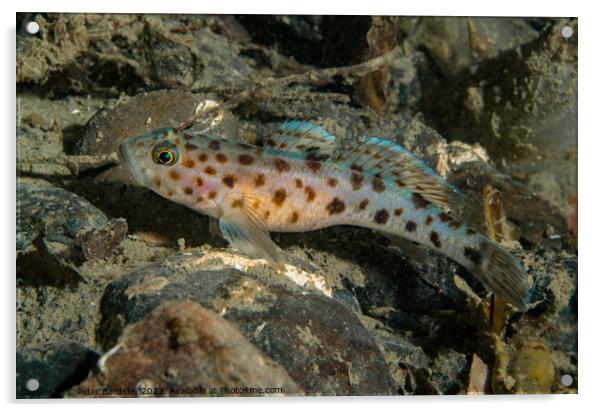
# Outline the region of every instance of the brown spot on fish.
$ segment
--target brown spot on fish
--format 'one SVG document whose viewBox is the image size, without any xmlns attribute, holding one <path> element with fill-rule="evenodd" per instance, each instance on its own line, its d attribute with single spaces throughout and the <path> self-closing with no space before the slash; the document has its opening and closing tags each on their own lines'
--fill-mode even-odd
<svg viewBox="0 0 602 412">
<path fill-rule="evenodd" d="M 240 154 L 238 157 L 238 162 L 243 165 L 250 165 L 254 163 L 255 162 L 255 158 L 252 156 L 248 154 Z"/>
<path fill-rule="evenodd" d="M 335 197 L 331 202 L 326 205 L 326 210 L 328 211 L 330 215 L 342 213 L 345 209 L 345 203 L 342 201 L 337 197 Z"/>
<path fill-rule="evenodd" d="M 351 181 L 352 189 L 355 191 L 359 190 L 362 186 L 363 181 L 364 177 L 362 174 L 353 172 L 351 177 Z"/>
<path fill-rule="evenodd" d="M 217 193 L 214 191 L 210 191 L 208 194 L 209 199 L 214 199 L 216 197 Z"/>
<path fill-rule="evenodd" d="M 398 177 L 400 176 L 399 172 L 395 171 L 394 171 L 390 173 L 392 174 L 390 175 L 396 176 L 394 177 Z"/>
<path fill-rule="evenodd" d="M 274 193 L 272 200 L 278 207 L 281 207 L 285 200 L 286 200 L 287 196 L 286 190 L 283 188 L 277 189 Z"/>
<path fill-rule="evenodd" d="M 198 160 L 201 162 L 203 162 L 207 161 L 208 157 L 206 153 L 200 153 L 198 156 Z"/>
<path fill-rule="evenodd" d="M 293 224 L 298 222 L 299 219 L 299 215 L 297 211 L 295 211 L 291 214 L 290 223 L 292 223 Z"/>
<path fill-rule="evenodd" d="M 172 197 L 174 193 L 172 190 L 168 190 L 166 193 L 167 198 L 168 197 Z"/>
<path fill-rule="evenodd" d="M 191 195 L 193 193 L 193 189 L 190 187 L 185 187 L 184 189 L 184 193 L 187 195 Z"/>
<path fill-rule="evenodd" d="M 379 160 L 377 159 L 381 159 L 382 156 L 379 154 L 375 154 L 373 157 L 373 158 Z"/>
<path fill-rule="evenodd" d="M 301 188 L 303 187 L 303 183 L 301 179 L 297 178 L 295 180 L 296 187 L 300 189 Z"/>
<path fill-rule="evenodd" d="M 220 150 L 221 146 L 220 141 L 218 140 L 213 140 L 209 142 L 208 147 L 213 150 Z"/>
<path fill-rule="evenodd" d="M 407 185 L 400 179 L 396 179 L 395 182 L 399 187 L 404 187 Z"/>
<path fill-rule="evenodd" d="M 136 146 L 140 148 L 144 147 L 145 145 L 145 143 L 141 141 L 140 141 L 136 143 Z"/>
<path fill-rule="evenodd" d="M 274 161 L 273 161 L 277 171 L 280 173 L 288 172 L 291 168 L 288 162 L 281 158 L 275 158 Z"/>
<path fill-rule="evenodd" d="M 226 163 L 228 160 L 227 156 L 222 153 L 217 153 L 215 157 L 218 162 L 224 164 L 222 163 Z"/>
<path fill-rule="evenodd" d="M 434 246 L 438 248 L 441 248 L 441 243 L 438 236 L 437 232 L 433 231 L 431 231 L 430 235 L 430 239 Z"/>
<path fill-rule="evenodd" d="M 264 214 L 264 218 L 267 220 L 268 219 L 270 215 L 270 211 L 268 210 L 266 210 Z"/>
<path fill-rule="evenodd" d="M 260 203 L 259 199 L 255 199 L 253 204 L 252 206 L 254 209 L 258 209 L 260 205 Z"/>
<path fill-rule="evenodd" d="M 195 180 L 196 182 L 196 186 L 201 187 L 203 186 L 204 182 L 202 178 L 197 176 Z"/>
<path fill-rule="evenodd" d="M 210 166 L 206 166 L 204 170 L 206 174 L 212 176 L 216 174 L 216 169 Z"/>
<path fill-rule="evenodd" d="M 190 143 L 186 143 L 184 146 L 187 151 L 191 151 L 196 150 L 199 148 L 197 145 Z"/>
<path fill-rule="evenodd" d="M 466 230 L 466 234 L 472 236 L 477 234 L 478 233 L 474 230 L 470 228 L 467 228 Z"/>
<path fill-rule="evenodd" d="M 394 210 L 395 217 L 396 216 L 400 216 L 403 212 L 403 208 L 398 208 Z"/>
<path fill-rule="evenodd" d="M 367 206 L 369 204 L 369 200 L 365 198 L 359 203 L 359 206 L 358 206 L 360 210 L 364 210 Z"/>
<path fill-rule="evenodd" d="M 481 262 L 482 261 L 482 257 L 481 253 L 477 250 L 473 248 L 468 247 L 464 247 L 464 256 L 478 266 Z"/>
<path fill-rule="evenodd" d="M 316 196 L 316 192 L 315 191 L 312 187 L 308 186 L 304 188 L 305 193 L 307 202 L 310 202 L 314 200 Z"/>
<path fill-rule="evenodd" d="M 242 208 L 243 204 L 243 200 L 241 199 L 236 199 L 231 203 L 231 207 L 234 208 Z"/>
<path fill-rule="evenodd" d="M 163 138 L 167 138 L 169 135 L 168 131 L 166 130 L 168 129 L 163 129 L 162 128 L 161 133 L 163 137 Z"/>
<path fill-rule="evenodd" d="M 412 197 L 412 201 L 416 209 L 421 209 L 426 208 L 429 204 L 430 203 L 419 194 L 417 193 L 413 193 Z"/>
<path fill-rule="evenodd" d="M 413 232 L 415 231 L 417 227 L 416 223 L 412 221 L 408 221 L 405 226 L 405 230 L 409 232 Z"/>
<path fill-rule="evenodd" d="M 310 170 L 315 173 L 320 170 L 321 166 L 320 162 L 312 160 L 307 160 L 305 163 Z"/>
<path fill-rule="evenodd" d="M 439 220 L 444 223 L 453 220 L 451 216 L 448 214 L 444 212 L 441 212 L 439 215 Z"/>
<path fill-rule="evenodd" d="M 355 163 L 350 166 L 350 169 L 355 171 L 362 172 L 363 170 L 361 166 L 355 164 Z"/>
<path fill-rule="evenodd" d="M 234 187 L 235 181 L 236 181 L 236 177 L 232 175 L 226 175 L 222 178 L 222 182 L 227 186 L 231 188 Z"/>
<path fill-rule="evenodd" d="M 159 188 L 161 187 L 161 182 L 160 178 L 156 177 L 153 180 L 154 187 Z"/>
<path fill-rule="evenodd" d="M 305 148 L 305 145 L 303 144 L 299 144 L 295 147 L 298 149 L 300 149 L 300 150 Z"/>
<path fill-rule="evenodd" d="M 374 192 L 381 193 L 381 192 L 385 191 L 385 186 L 383 180 L 375 177 L 372 180 L 372 189 Z"/>
<path fill-rule="evenodd" d="M 265 179 L 264 174 L 257 174 L 254 179 L 254 183 L 255 187 L 260 187 L 264 185 L 265 183 Z"/>
<path fill-rule="evenodd" d="M 203 202 L 204 201 L 204 197 L 203 196 L 199 196 L 198 198 L 197 196 L 196 202 L 199 203 Z"/>
<path fill-rule="evenodd" d="M 272 139 L 267 139 L 265 142 L 266 145 L 273 148 L 274 147 L 276 146 L 276 142 Z"/>
<path fill-rule="evenodd" d="M 186 141 L 188 141 L 192 139 L 192 136 L 191 135 L 187 133 L 183 133 L 183 139 Z"/>
<path fill-rule="evenodd" d="M 433 221 L 433 219 L 431 215 L 428 215 L 425 220 L 425 224 L 427 225 L 431 225 Z"/>
<path fill-rule="evenodd" d="M 180 174 L 176 171 L 174 169 L 170 169 L 168 173 L 168 176 L 173 180 L 178 180 L 180 178 Z"/>
<path fill-rule="evenodd" d="M 194 168 L 196 164 L 195 164 L 194 160 L 193 160 L 189 158 L 184 158 L 182 161 L 182 165 L 187 168 L 191 168 L 190 169 Z"/>
<path fill-rule="evenodd" d="M 461 223 L 455 220 L 452 221 L 448 223 L 448 225 L 450 228 L 457 229 L 461 226 Z"/>
<path fill-rule="evenodd" d="M 388 220 L 389 216 L 389 212 L 385 209 L 381 209 L 376 212 L 374 216 L 374 222 L 378 224 L 385 224 Z"/>
<path fill-rule="evenodd" d="M 338 180 L 335 178 L 328 178 L 327 182 L 328 186 L 332 187 L 333 188 L 337 186 Z"/>
<path fill-rule="evenodd" d="M 179 138 L 177 138 L 174 140 L 174 144 L 179 146 L 180 145 L 180 141 Z"/>
</svg>

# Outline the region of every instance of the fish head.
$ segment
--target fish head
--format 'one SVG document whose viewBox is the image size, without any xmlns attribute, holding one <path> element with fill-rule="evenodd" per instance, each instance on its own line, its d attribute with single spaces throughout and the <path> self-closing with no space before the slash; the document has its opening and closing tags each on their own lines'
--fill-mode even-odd
<svg viewBox="0 0 602 412">
<path fill-rule="evenodd" d="M 196 139 L 170 128 L 164 128 L 139 136 L 130 137 L 121 144 L 118 150 L 118 155 L 121 163 L 131 174 L 139 184 L 174 202 L 182 204 L 195 209 L 210 209 L 216 206 L 212 203 L 207 201 L 207 193 L 212 190 L 203 173 L 195 167 L 190 156 L 198 147 L 192 143 L 191 139 Z"/>
<path fill-rule="evenodd" d="M 180 157 L 180 145 L 177 139 L 177 135 L 173 129 L 169 128 L 155 130 L 146 134 L 127 138 L 120 146 L 118 150 L 118 155 L 120 162 L 130 173 L 134 178 L 138 184 L 148 187 L 152 187 L 155 179 L 169 172 L 170 169 L 177 168 Z"/>
</svg>

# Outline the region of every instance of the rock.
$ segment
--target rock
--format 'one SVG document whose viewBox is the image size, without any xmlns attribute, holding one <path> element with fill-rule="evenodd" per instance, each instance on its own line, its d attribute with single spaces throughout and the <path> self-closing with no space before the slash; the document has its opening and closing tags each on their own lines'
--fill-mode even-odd
<svg viewBox="0 0 602 412">
<path fill-rule="evenodd" d="M 554 19 L 546 24 L 532 40 L 524 42 L 525 37 L 514 37 L 511 44 L 469 66 L 455 62 L 451 49 L 440 52 L 450 63 L 444 75 L 432 78 L 432 68 L 419 66 L 423 98 L 419 107 L 428 122 L 450 141 L 459 140 L 469 143 L 477 142 L 486 149 L 492 159 L 507 173 L 523 175 L 528 184 L 540 182 L 542 175 L 560 186 L 560 194 L 550 187 L 535 187 L 540 195 L 561 198 L 558 207 L 568 208 L 566 197 L 576 195 L 577 178 L 575 169 L 577 137 L 577 19 Z M 504 25 L 513 30 L 511 23 L 518 22 L 518 28 L 525 25 L 526 20 L 483 19 L 486 25 Z M 564 38 L 560 32 L 565 25 L 571 27 L 574 33 L 571 38 Z M 506 34 L 502 31 L 498 39 L 505 43 Z M 424 31 L 427 35 L 437 37 L 437 33 Z M 433 47 L 447 44 L 435 41 Z M 427 24 L 441 24 L 436 19 Z"/>
<path fill-rule="evenodd" d="M 290 282 L 270 281 L 270 270 L 261 278 L 244 273 L 218 261 L 212 264 L 201 256 L 175 256 L 163 262 L 143 268 L 111 283 L 107 288 L 101 303 L 102 320 L 98 332 L 98 339 L 106 349 L 114 345 L 124 326 L 139 321 L 156 307 L 166 300 L 192 299 L 221 314 L 238 328 L 242 334 L 272 359 L 280 364 L 306 393 L 315 395 L 372 394 L 394 394 L 395 390 L 382 355 L 369 333 L 346 307 L 318 292 L 311 292 Z"/>
<path fill-rule="evenodd" d="M 281 366 L 264 355 L 254 346 L 230 323 L 212 311 L 191 300 L 175 302 L 165 301 L 141 321 L 126 328 L 117 345 L 106 352 L 98 363 L 99 370 L 68 393 L 70 397 L 98 397 L 229 396 L 303 395 L 302 391 Z"/>
<path fill-rule="evenodd" d="M 486 233 L 485 223 L 482 206 L 483 190 L 488 185 L 500 191 L 504 210 L 507 218 L 518 231 L 518 238 L 525 240 L 534 246 L 544 239 L 553 235 L 560 235 L 568 232 L 568 222 L 559 209 L 540 196 L 536 195 L 530 187 L 513 179 L 509 176 L 499 172 L 483 162 L 469 162 L 450 173 L 448 180 L 457 187 L 468 197 L 461 214 L 463 220 L 481 232 Z"/>
<path fill-rule="evenodd" d="M 122 220 L 115 219 L 110 221 L 102 212 L 84 199 L 74 194 L 46 183 L 25 179 L 17 184 L 17 201 L 19 206 L 17 216 L 17 272 L 19 277 L 30 281 L 55 283 L 70 282 L 81 280 L 76 267 L 87 260 L 114 256 L 119 251 L 119 245 L 127 233 L 127 224 Z"/>
<path fill-rule="evenodd" d="M 53 342 L 48 343 L 41 347 L 26 349 L 18 349 L 16 357 L 16 399 L 61 397 L 66 390 L 84 380 L 89 372 L 94 366 L 99 356 L 95 351 L 74 342 Z"/>
<path fill-rule="evenodd" d="M 432 374 L 430 379 L 438 393 L 443 394 L 456 394 L 461 393 L 460 389 L 465 387 L 465 378 L 468 373 L 468 363 L 467 356 L 452 349 L 446 349 L 437 355 L 433 362 L 432 369 Z"/>
<path fill-rule="evenodd" d="M 436 17 L 432 18 L 422 18 L 416 22 L 411 18 L 398 18 L 403 21 L 402 25 L 408 33 L 413 32 L 410 39 L 415 45 L 424 47 L 435 60 L 442 71 L 447 75 L 452 74 L 469 66 L 474 65 L 485 59 L 490 59 L 507 50 L 512 50 L 537 38 L 539 33 L 531 27 L 527 19 L 521 18 L 460 17 Z"/>
<path fill-rule="evenodd" d="M 115 251 L 118 250 L 119 245 L 127 234 L 128 228 L 125 218 L 110 219 L 107 225 L 99 229 L 94 229 L 78 234 L 77 240 L 82 250 L 85 260 L 108 258 L 115 255 Z"/>
<path fill-rule="evenodd" d="M 467 392 L 468 395 L 481 395 L 485 394 L 490 393 L 489 386 L 490 385 L 489 378 L 489 370 L 487 366 L 476 353 L 473 354 L 470 368 Z"/>
<path fill-rule="evenodd" d="M 320 25 L 323 16 L 302 16 L 252 15 L 240 15 L 235 17 L 244 27 L 254 41 L 270 46 L 278 50 L 283 54 L 287 56 L 294 56 L 299 62 L 308 64 L 312 63 L 316 63 L 320 60 L 322 40 L 322 35 Z"/>
<path fill-rule="evenodd" d="M 144 134 L 162 127 L 174 126 L 193 116 L 195 109 L 202 99 L 186 92 L 175 90 L 171 91 L 157 91 L 141 94 L 118 101 L 112 107 L 101 110 L 91 119 L 81 140 L 75 149 L 76 154 L 89 155 L 110 154 L 116 152 L 122 141 L 128 137 Z M 133 182 L 129 174 L 121 165 L 103 172 L 95 179 L 102 181 Z"/>
</svg>

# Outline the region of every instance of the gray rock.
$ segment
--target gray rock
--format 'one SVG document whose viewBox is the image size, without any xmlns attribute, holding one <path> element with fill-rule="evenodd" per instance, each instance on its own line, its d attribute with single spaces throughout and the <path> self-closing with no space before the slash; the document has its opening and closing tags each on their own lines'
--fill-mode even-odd
<svg viewBox="0 0 602 412">
<path fill-rule="evenodd" d="M 70 387 L 79 383 L 85 379 L 88 373 L 94 366 L 99 356 L 96 352 L 84 346 L 71 342 L 50 342 L 41 347 L 22 350 L 17 350 L 16 361 L 16 399 L 25 399 L 59 397 Z"/>
<path fill-rule="evenodd" d="M 68 393 L 71 397 L 98 397 L 231 396 L 303 395 L 302 391 L 281 366 L 264 355 L 243 336 L 234 326 L 217 314 L 190 300 L 179 302 L 164 302 L 141 321 L 126 328 L 117 345 L 109 350 L 98 362 L 98 371 Z"/>
<path fill-rule="evenodd" d="M 198 266 L 198 257 L 175 256 L 162 263 L 145 267 L 111 283 L 107 288 L 101 303 L 102 320 L 98 332 L 98 339 L 106 349 L 114 345 L 124 326 L 139 321 L 164 300 L 193 299 L 221 314 L 236 326 L 252 342 L 272 359 L 282 365 L 307 394 L 340 395 L 348 394 L 363 395 L 393 394 L 395 390 L 382 355 L 369 333 L 346 307 L 331 299 L 299 287 L 277 285 L 231 268 L 208 270 Z"/>
<path fill-rule="evenodd" d="M 17 184 L 17 231 L 16 238 L 17 260 L 17 273 L 19 277 L 32 281 L 56 283 L 70 282 L 81 280 L 76 267 L 87 260 L 113 256 L 118 252 L 120 242 L 124 239 L 127 232 L 127 225 L 123 219 L 110 220 L 98 209 L 84 199 L 63 189 L 52 186 L 46 183 L 25 180 Z"/>
</svg>

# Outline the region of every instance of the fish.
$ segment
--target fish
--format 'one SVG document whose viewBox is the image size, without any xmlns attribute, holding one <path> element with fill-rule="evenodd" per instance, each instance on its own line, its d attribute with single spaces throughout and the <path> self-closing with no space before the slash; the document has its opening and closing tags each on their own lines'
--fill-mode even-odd
<svg viewBox="0 0 602 412">
<path fill-rule="evenodd" d="M 282 268 L 283 253 L 270 237 L 270 232 L 306 232 L 337 225 L 351 225 L 371 229 L 392 237 L 409 240 L 435 250 L 462 265 L 486 287 L 521 311 L 526 310 L 529 297 L 528 275 L 519 260 L 502 247 L 455 218 L 452 212 L 464 199 L 459 191 L 410 152 L 395 142 L 375 136 L 364 136 L 352 147 L 341 149 L 335 137 L 318 125 L 304 120 L 286 121 L 256 144 L 249 144 L 228 136 L 197 134 L 173 128 L 162 128 L 146 134 L 125 139 L 119 147 L 118 154 L 120 161 L 139 184 L 172 201 L 219 220 L 220 231 L 232 247 L 253 257 L 266 259 L 269 263 Z"/>
</svg>

